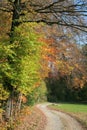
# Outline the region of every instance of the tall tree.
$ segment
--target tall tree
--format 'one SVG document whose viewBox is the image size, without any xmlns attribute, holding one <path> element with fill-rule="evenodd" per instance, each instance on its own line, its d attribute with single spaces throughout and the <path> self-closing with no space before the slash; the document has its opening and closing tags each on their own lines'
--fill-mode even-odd
<svg viewBox="0 0 87 130">
<path fill-rule="evenodd" d="M 11 42 L 7 40 L 7 41 L 0 42 L 0 88 L 1 92 L 0 95 L 0 99 L 2 103 L 1 106 L 8 98 L 7 105 L 5 103 L 6 111 L 7 111 L 6 114 L 8 118 L 11 116 L 13 116 L 18 108 L 20 111 L 22 99 L 23 96 L 32 95 L 33 91 L 39 86 L 41 79 L 40 75 L 40 71 L 41 65 L 40 66 L 41 58 L 41 54 L 43 51 L 42 47 L 44 43 L 43 43 L 38 39 L 42 37 L 39 33 L 35 31 L 37 25 L 38 29 L 38 31 L 41 27 L 41 26 L 35 23 L 31 23 L 29 24 L 25 23 L 23 24 L 22 24 L 18 27 L 16 27 L 13 34 L 11 34 L 15 36 L 13 38 L 12 36 Z"/>
</svg>

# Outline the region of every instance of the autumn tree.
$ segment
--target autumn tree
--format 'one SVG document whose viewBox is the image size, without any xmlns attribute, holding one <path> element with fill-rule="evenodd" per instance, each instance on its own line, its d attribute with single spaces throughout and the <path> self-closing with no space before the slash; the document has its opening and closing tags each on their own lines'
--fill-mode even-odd
<svg viewBox="0 0 87 130">
<path fill-rule="evenodd" d="M 59 32 L 58 30 L 60 29 L 55 26 L 51 27 L 49 27 L 47 32 L 46 32 L 46 37 L 49 39 L 50 43 L 48 48 L 46 48 L 47 53 L 47 57 L 44 58 L 47 60 L 48 60 L 48 66 L 50 69 L 49 73 L 49 77 L 46 81 L 48 90 L 48 99 L 53 100 L 58 100 L 55 98 L 62 99 L 63 101 L 67 98 L 69 99 L 70 96 L 72 100 L 77 99 L 77 97 L 80 97 L 81 100 L 81 98 L 82 97 L 78 96 L 77 91 L 80 92 L 86 83 L 87 81 L 87 76 L 86 67 L 83 61 L 85 60 L 85 58 L 81 50 L 81 46 L 77 44 L 76 45 L 76 41 L 71 39 L 72 36 L 64 35 L 61 30 L 61 28 Z M 67 96 L 67 92 L 69 93 L 68 97 Z M 48 32 L 50 33 L 47 34 L 47 33 Z M 47 30 L 47 27 L 46 28 Z M 60 33 L 57 33 L 58 32 Z"/>
<path fill-rule="evenodd" d="M 39 26 L 35 23 L 31 24 L 33 23 L 27 24 L 29 23 L 23 23 L 25 24 L 21 24 L 18 28 L 15 28 L 14 32 L 14 36 L 12 40 L 15 41 L 11 44 L 7 39 L 7 42 L 5 38 L 5 42 L 3 39 L 3 43 L 1 40 L 0 47 L 0 91 L 0 99 L 2 107 L 3 109 L 3 106 L 6 111 L 6 118 L 12 117 L 12 118 L 16 115 L 19 110 L 20 112 L 22 102 L 25 102 L 26 97 L 30 95 L 33 95 L 32 98 L 35 96 L 33 94 L 38 91 L 37 87 L 40 86 L 40 82 L 42 81 L 42 77 L 40 76 L 41 64 L 40 66 L 41 59 L 41 55 L 43 51 L 42 47 L 44 44 L 44 42 L 41 42 L 39 39 L 43 36 L 36 32 L 35 30 L 37 25 L 38 31 L 40 27 L 41 28 L 42 25 L 39 25 Z M 29 28 L 27 27 L 30 26 Z M 22 32 L 21 30 L 22 28 Z M 31 100 L 30 98 L 29 100 Z M 31 104 L 31 101 L 30 102 Z"/>
</svg>

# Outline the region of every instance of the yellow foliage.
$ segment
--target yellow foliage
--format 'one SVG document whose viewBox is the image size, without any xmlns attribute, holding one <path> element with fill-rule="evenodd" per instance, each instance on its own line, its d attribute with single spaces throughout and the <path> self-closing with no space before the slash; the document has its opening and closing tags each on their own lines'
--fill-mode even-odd
<svg viewBox="0 0 87 130">
<path fill-rule="evenodd" d="M 1 83 L 0 86 L 0 100 L 6 100 L 8 97 L 9 96 L 9 92 L 8 92 L 5 90 L 4 89 Z"/>
</svg>

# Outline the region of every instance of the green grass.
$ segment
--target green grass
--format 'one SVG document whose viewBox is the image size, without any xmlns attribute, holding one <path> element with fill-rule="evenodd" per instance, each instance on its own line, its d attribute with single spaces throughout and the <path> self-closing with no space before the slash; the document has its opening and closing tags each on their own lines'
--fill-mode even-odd
<svg viewBox="0 0 87 130">
<path fill-rule="evenodd" d="M 87 129 L 87 105 L 85 104 L 86 105 L 82 104 L 72 104 L 64 103 L 61 103 L 57 104 L 53 104 L 48 107 L 52 109 L 53 109 L 67 113 L 75 118 L 82 124 L 85 129 Z"/>
<path fill-rule="evenodd" d="M 63 110 L 67 112 L 80 113 L 87 113 L 87 105 L 79 104 L 68 104 L 64 103 L 64 105 L 62 102 L 61 104 L 55 105 L 51 105 L 51 107 L 58 109 Z"/>
</svg>

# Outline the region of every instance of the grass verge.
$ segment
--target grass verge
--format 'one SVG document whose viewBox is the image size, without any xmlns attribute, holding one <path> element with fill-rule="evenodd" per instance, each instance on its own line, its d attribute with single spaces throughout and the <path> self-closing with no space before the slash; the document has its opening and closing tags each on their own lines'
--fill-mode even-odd
<svg viewBox="0 0 87 130">
<path fill-rule="evenodd" d="M 85 104 L 74 104 L 64 103 L 60 103 L 58 104 L 53 104 L 49 106 L 50 109 L 54 109 L 58 111 L 62 111 L 62 112 L 66 113 L 75 118 L 82 124 L 85 129 L 87 129 L 87 105 Z"/>
</svg>

